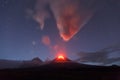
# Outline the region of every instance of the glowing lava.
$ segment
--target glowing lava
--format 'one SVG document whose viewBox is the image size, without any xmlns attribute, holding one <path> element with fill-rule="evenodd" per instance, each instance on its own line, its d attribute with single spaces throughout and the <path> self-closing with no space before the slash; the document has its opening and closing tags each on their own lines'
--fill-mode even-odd
<svg viewBox="0 0 120 80">
<path fill-rule="evenodd" d="M 60 54 L 60 56 L 59 54 L 55 60 L 55 62 L 61 62 L 59 63 L 63 62 L 66 62 L 66 57 L 64 55 Z"/>
<path fill-rule="evenodd" d="M 65 53 L 60 53 L 62 54 L 58 54 L 57 56 L 53 61 L 57 63 L 62 63 L 71 62 L 71 60 L 67 58 Z"/>
<path fill-rule="evenodd" d="M 65 60 L 65 57 L 63 55 L 59 55 L 58 58 L 58 60 Z"/>
</svg>

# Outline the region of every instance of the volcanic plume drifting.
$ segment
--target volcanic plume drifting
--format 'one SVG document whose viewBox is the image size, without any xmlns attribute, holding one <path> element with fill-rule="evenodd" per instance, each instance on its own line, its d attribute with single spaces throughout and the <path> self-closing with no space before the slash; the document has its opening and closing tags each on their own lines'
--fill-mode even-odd
<svg viewBox="0 0 120 80">
<path fill-rule="evenodd" d="M 34 12 L 34 16 L 33 17 L 40 25 L 41 29 L 45 28 L 44 27 L 44 23 L 45 19 L 49 17 L 51 14 L 51 12 L 54 17 L 56 21 L 57 27 L 59 31 L 60 36 L 62 37 L 64 41 L 67 41 L 71 39 L 84 25 L 84 23 L 85 25 L 90 18 L 91 18 L 95 11 L 96 0 L 86 0 L 88 1 L 84 0 L 37 0 Z"/>
</svg>

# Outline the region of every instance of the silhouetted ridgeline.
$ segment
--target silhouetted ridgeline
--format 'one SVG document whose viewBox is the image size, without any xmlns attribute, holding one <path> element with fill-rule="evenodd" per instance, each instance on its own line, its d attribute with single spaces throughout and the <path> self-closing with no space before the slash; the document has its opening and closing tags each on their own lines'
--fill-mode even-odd
<svg viewBox="0 0 120 80">
<path fill-rule="evenodd" d="M 24 80 L 22 79 L 27 80 L 120 80 L 120 67 L 116 66 L 112 66 L 108 67 L 104 66 L 96 66 L 81 64 L 74 62 L 70 61 L 61 63 L 52 61 L 50 62 L 45 64 L 38 67 L 25 68 L 15 69 L 10 69 L 0 70 L 0 80 Z"/>
</svg>

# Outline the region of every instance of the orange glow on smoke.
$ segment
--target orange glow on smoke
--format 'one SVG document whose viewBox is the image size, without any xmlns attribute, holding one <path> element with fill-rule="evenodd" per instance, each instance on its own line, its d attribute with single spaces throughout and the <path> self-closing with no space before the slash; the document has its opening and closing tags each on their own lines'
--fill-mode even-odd
<svg viewBox="0 0 120 80">
<path fill-rule="evenodd" d="M 42 38 L 42 42 L 44 45 L 49 46 L 51 43 L 49 36 L 43 36 Z"/>
<path fill-rule="evenodd" d="M 57 22 L 57 26 L 60 32 L 60 36 L 62 37 L 64 41 L 69 41 L 79 30 L 79 28 L 80 24 L 79 26 L 80 21 L 79 23 L 80 19 L 79 14 L 77 14 L 77 11 L 75 6 L 71 6 L 70 8 L 70 6 L 66 6 L 66 7 L 62 13 L 61 11 L 61 17 L 59 17 Z"/>
</svg>

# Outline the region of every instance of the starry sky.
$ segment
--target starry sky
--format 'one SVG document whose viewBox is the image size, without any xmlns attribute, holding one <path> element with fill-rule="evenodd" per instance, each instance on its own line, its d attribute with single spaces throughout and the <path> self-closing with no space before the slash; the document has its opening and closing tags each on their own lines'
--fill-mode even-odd
<svg viewBox="0 0 120 80">
<path fill-rule="evenodd" d="M 56 55 L 56 52 L 63 50 L 70 59 L 74 60 L 82 56 L 78 53 L 81 52 L 86 52 L 87 54 L 91 54 L 97 51 L 99 51 L 110 46 L 115 45 L 120 43 L 120 1 L 118 0 L 105 0 L 99 4 L 95 5 L 96 10 L 92 16 L 80 30 L 68 41 L 64 41 L 63 38 L 60 37 L 58 28 L 57 27 L 56 20 L 53 15 L 45 20 L 44 23 L 44 28 L 43 30 L 39 29 L 41 28 L 39 24 L 36 20 L 31 17 L 32 14 L 33 16 L 33 11 L 37 1 L 33 0 L 0 0 L 0 59 L 22 60 L 27 60 L 31 59 L 35 57 L 39 57 L 40 59 L 44 60 L 47 58 L 53 59 Z M 120 57 L 120 53 L 114 53 L 110 55 L 107 56 L 117 58 L 115 57 Z M 100 1 L 101 0 L 96 0 L 96 3 Z M 94 58 L 94 55 L 91 56 Z M 87 3 L 88 0 L 86 0 Z"/>
</svg>

